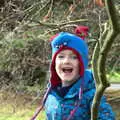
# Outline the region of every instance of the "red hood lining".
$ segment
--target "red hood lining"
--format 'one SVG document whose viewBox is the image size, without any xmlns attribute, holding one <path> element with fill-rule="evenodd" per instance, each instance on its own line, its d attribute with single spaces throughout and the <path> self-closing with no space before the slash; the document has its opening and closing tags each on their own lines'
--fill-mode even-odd
<svg viewBox="0 0 120 120">
<path fill-rule="evenodd" d="M 57 74 L 55 68 L 55 60 L 57 55 L 60 51 L 68 49 L 68 50 L 72 50 L 77 56 L 80 62 L 80 76 L 83 76 L 84 72 L 84 66 L 82 58 L 80 54 L 74 49 L 66 46 L 62 46 L 53 56 L 52 58 L 52 62 L 50 68 L 51 77 L 50 78 L 50 82 L 51 86 L 56 87 L 54 86 L 58 86 L 61 82 L 61 80 Z"/>
</svg>

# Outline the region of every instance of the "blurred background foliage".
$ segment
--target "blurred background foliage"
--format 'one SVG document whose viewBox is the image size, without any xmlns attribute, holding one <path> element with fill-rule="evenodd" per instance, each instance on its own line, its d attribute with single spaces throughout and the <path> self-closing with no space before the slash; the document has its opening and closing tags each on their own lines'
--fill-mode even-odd
<svg viewBox="0 0 120 120">
<path fill-rule="evenodd" d="M 107 25 L 108 19 L 103 3 L 96 2 L 92 0 L 0 0 L 0 88 L 6 89 L 9 85 L 13 89 L 17 89 L 17 86 L 33 86 L 37 84 L 42 85 L 47 81 L 46 75 L 49 71 L 49 65 L 51 56 L 51 52 L 49 42 L 49 38 L 53 35 L 61 31 L 66 31 L 73 32 L 73 29 L 78 25 L 84 25 L 89 26 L 90 30 L 89 31 L 89 36 L 85 39 L 88 43 L 90 51 L 90 66 L 91 64 L 91 58 L 94 47 L 105 27 Z M 107 73 L 120 73 L 120 35 L 115 41 L 109 54 L 107 58 L 106 67 Z M 120 21 L 120 0 L 114 0 L 118 14 L 118 20 Z"/>
</svg>

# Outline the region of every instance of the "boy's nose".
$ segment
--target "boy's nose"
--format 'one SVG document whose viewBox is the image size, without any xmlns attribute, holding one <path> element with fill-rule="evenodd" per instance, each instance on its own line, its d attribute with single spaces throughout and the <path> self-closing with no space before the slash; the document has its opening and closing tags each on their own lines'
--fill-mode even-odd
<svg viewBox="0 0 120 120">
<path fill-rule="evenodd" d="M 68 57 L 64 58 L 63 64 L 64 63 L 65 64 L 69 64 L 70 63 L 70 59 L 71 58 Z"/>
</svg>

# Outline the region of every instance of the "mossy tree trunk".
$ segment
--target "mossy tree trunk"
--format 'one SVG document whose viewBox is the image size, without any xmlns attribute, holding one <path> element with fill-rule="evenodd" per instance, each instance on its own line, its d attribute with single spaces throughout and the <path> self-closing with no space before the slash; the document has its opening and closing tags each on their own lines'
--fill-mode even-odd
<svg viewBox="0 0 120 120">
<path fill-rule="evenodd" d="M 109 85 L 109 82 L 107 81 L 105 68 L 107 56 L 108 52 L 109 52 L 112 45 L 116 38 L 120 33 L 120 24 L 118 19 L 118 15 L 116 9 L 115 10 L 114 0 L 105 0 L 105 5 L 108 16 L 109 19 L 107 24 L 109 25 L 106 27 L 105 27 L 104 31 L 100 37 L 98 41 L 94 50 L 93 57 L 93 71 L 96 84 L 96 91 L 93 101 L 91 111 L 91 120 L 97 120 L 98 114 L 98 110 L 101 98 L 105 90 Z"/>
</svg>

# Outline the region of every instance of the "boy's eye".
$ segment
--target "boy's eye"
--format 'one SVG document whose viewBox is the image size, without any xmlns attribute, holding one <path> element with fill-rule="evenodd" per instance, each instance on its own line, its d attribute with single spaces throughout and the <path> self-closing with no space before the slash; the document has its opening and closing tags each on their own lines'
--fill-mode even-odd
<svg viewBox="0 0 120 120">
<path fill-rule="evenodd" d="M 58 58 L 64 58 L 64 55 L 58 55 Z"/>
<path fill-rule="evenodd" d="M 71 58 L 73 59 L 77 59 L 77 56 L 76 55 L 72 55 Z"/>
<path fill-rule="evenodd" d="M 78 58 L 77 57 L 76 55 L 71 55 L 67 58 L 74 59 L 74 60 Z M 58 55 L 57 58 L 62 59 L 66 57 L 65 55 Z"/>
</svg>

